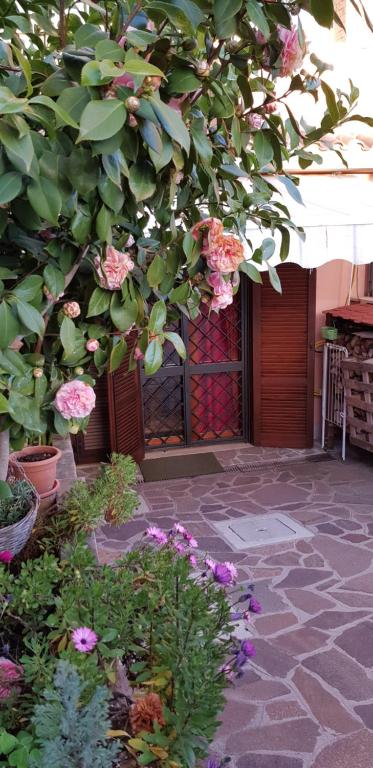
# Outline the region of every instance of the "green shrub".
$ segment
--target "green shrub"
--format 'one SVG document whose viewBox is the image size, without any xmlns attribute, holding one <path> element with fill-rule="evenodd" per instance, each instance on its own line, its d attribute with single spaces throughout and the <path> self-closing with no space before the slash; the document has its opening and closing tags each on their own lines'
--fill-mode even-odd
<svg viewBox="0 0 373 768">
<path fill-rule="evenodd" d="M 11 493 L 6 497 L 2 496 L 0 499 L 0 528 L 14 524 L 21 520 L 29 511 L 33 501 L 34 495 L 32 486 L 26 480 L 20 480 L 8 487 Z"/>
</svg>

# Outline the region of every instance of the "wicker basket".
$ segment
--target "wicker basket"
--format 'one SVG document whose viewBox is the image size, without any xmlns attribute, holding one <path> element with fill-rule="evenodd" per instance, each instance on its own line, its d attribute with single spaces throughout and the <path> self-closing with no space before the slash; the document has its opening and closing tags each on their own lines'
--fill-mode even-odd
<svg viewBox="0 0 373 768">
<path fill-rule="evenodd" d="M 34 498 L 32 506 L 26 516 L 16 523 L 6 527 L 0 528 L 0 551 L 9 551 L 14 555 L 18 554 L 26 544 L 30 536 L 35 523 L 40 502 L 39 495 L 32 485 Z M 9 466 L 7 481 L 11 484 L 19 480 L 24 480 L 30 484 L 22 468 L 15 463 Z"/>
</svg>

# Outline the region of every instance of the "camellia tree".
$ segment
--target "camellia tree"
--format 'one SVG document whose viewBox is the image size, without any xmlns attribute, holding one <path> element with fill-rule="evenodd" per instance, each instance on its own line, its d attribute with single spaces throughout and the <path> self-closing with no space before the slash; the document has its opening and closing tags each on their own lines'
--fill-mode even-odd
<svg viewBox="0 0 373 768">
<path fill-rule="evenodd" d="M 298 197 L 297 180 L 285 171 L 286 161 L 295 157 L 303 168 L 320 159 L 309 148 L 326 133 L 350 120 L 363 119 L 355 114 L 357 90 L 334 93 L 323 79 L 324 64 L 307 53 L 299 13 L 302 9 L 328 28 L 337 20 L 332 0 L 108 0 L 101 2 L 0 0 L 2 35 L 0 46 L 0 413 L 0 427 L 5 459 L 9 436 L 13 447 L 53 432 L 63 435 L 85 427 L 95 399 L 90 371 L 116 370 L 126 353 L 128 334 L 138 334 L 131 359 L 144 358 L 146 374 L 154 372 L 161 366 L 163 345 L 168 339 L 183 358 L 185 351 L 181 338 L 167 329 L 180 311 L 195 318 L 201 300 L 215 312 L 229 305 L 238 289 L 240 272 L 260 282 L 256 264 L 270 258 L 274 250 L 273 231 L 281 231 L 281 259 L 288 257 L 290 229 L 295 227 L 270 178 L 281 178 L 291 195 Z M 326 109 L 320 125 L 299 124 L 288 103 L 294 93 L 317 99 L 322 92 Z M 263 247 L 251 249 L 245 235 L 248 221 L 263 229 Z M 280 289 L 276 271 L 268 266 L 273 287 Z"/>
</svg>

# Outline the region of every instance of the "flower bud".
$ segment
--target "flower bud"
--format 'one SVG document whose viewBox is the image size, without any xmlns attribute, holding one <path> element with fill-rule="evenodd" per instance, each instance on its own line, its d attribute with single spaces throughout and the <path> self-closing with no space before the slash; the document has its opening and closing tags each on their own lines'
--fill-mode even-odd
<svg viewBox="0 0 373 768">
<path fill-rule="evenodd" d="M 84 369 L 80 366 L 74 368 L 74 373 L 79 376 L 84 374 Z"/>
<path fill-rule="evenodd" d="M 134 115 L 130 113 L 128 117 L 128 122 L 131 128 L 137 127 L 138 123 L 138 122 Z"/>
<path fill-rule="evenodd" d="M 33 369 L 33 377 L 37 379 L 42 377 L 43 375 L 43 369 L 39 367 L 37 367 Z"/>
<path fill-rule="evenodd" d="M 133 113 L 137 112 L 140 107 L 140 100 L 135 96 L 130 96 L 125 100 L 125 105 L 129 113 Z"/>
<path fill-rule="evenodd" d="M 196 70 L 196 74 L 200 77 L 208 77 L 210 73 L 211 69 L 211 68 L 207 61 L 206 60 L 202 60 L 202 61 L 197 62 L 195 70 Z"/>
<path fill-rule="evenodd" d="M 65 316 L 70 318 L 72 319 L 76 318 L 80 315 L 81 311 L 78 302 L 74 301 L 64 302 L 62 309 Z"/>
<path fill-rule="evenodd" d="M 91 352 L 95 352 L 99 347 L 99 341 L 95 339 L 91 339 L 87 341 L 86 346 L 87 351 Z"/>
</svg>

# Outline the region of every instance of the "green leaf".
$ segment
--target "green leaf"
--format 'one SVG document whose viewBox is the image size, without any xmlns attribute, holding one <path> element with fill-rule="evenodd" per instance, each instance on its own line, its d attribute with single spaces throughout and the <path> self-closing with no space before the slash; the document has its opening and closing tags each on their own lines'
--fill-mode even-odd
<svg viewBox="0 0 373 768">
<path fill-rule="evenodd" d="M 172 138 L 188 153 L 190 149 L 190 138 L 188 130 L 179 113 L 160 100 L 152 96 L 149 100 L 157 117 L 168 135 Z"/>
<path fill-rule="evenodd" d="M 193 69 L 185 67 L 186 68 L 178 68 L 174 69 L 168 79 L 167 91 L 171 93 L 189 93 L 196 90 L 200 87 L 201 83 L 197 77 Z"/>
<path fill-rule="evenodd" d="M 284 176 L 278 175 L 276 178 L 285 186 L 288 193 L 298 204 L 304 205 L 304 203 L 301 195 L 297 185 L 288 176 Z"/>
<path fill-rule="evenodd" d="M 155 288 L 159 286 L 163 279 L 166 273 L 166 265 L 160 254 L 156 254 L 148 269 L 147 274 L 147 280 L 150 287 Z"/>
<path fill-rule="evenodd" d="M 156 178 L 153 166 L 148 161 L 138 161 L 131 166 L 129 172 L 129 187 L 137 202 L 147 199 L 153 195 L 156 189 Z"/>
<path fill-rule="evenodd" d="M 20 328 L 16 318 L 7 302 L 3 301 L 0 304 L 0 348 L 4 349 L 8 348 L 9 344 L 13 341 L 20 332 Z"/>
<path fill-rule="evenodd" d="M 95 316 L 104 313 L 110 307 L 111 292 L 104 290 L 100 287 L 96 287 L 93 292 L 90 298 L 88 308 L 87 317 Z"/>
<path fill-rule="evenodd" d="M 109 82 L 113 79 L 113 75 L 103 75 L 101 68 L 101 63 L 95 60 L 91 60 L 86 63 L 83 67 L 81 71 L 81 85 L 91 87 L 98 86 Z"/>
<path fill-rule="evenodd" d="M 113 180 L 104 174 L 101 175 L 98 187 L 100 196 L 107 206 L 117 214 L 119 214 L 124 204 L 124 194 L 121 188 L 116 185 Z"/>
<path fill-rule="evenodd" d="M 44 336 L 45 326 L 42 315 L 32 305 L 17 298 L 16 306 L 18 315 L 22 323 L 31 331 L 38 334 L 40 336 Z"/>
<path fill-rule="evenodd" d="M 34 98 L 30 100 L 29 104 L 40 104 L 44 107 L 47 107 L 53 111 L 60 119 L 61 123 L 71 126 L 71 128 L 79 128 L 78 123 L 76 123 L 65 109 L 61 105 L 52 99 L 48 96 L 34 96 Z"/>
<path fill-rule="evenodd" d="M 78 193 L 85 196 L 97 186 L 99 179 L 99 161 L 91 156 L 91 152 L 81 147 L 76 147 L 65 161 L 65 174 L 69 182 Z"/>
<path fill-rule="evenodd" d="M 281 262 L 285 261 L 288 256 L 290 247 L 290 234 L 289 230 L 285 227 L 279 227 L 282 237 L 280 252 L 280 256 Z"/>
<path fill-rule="evenodd" d="M 33 93 L 32 76 L 32 70 L 30 62 L 26 56 L 24 56 L 22 52 L 18 46 L 12 44 L 12 49 L 16 57 L 18 63 L 21 68 L 26 81 L 27 87 L 27 96 L 29 96 Z"/>
<path fill-rule="evenodd" d="M 232 142 L 237 155 L 241 155 L 242 143 L 241 136 L 240 121 L 235 115 L 232 120 L 232 125 L 231 129 L 232 135 Z"/>
<path fill-rule="evenodd" d="M 246 4 L 248 17 L 258 28 L 262 33 L 267 40 L 270 35 L 270 29 L 265 15 L 261 5 L 259 4 L 258 0 L 247 0 Z"/>
<path fill-rule="evenodd" d="M 100 40 L 105 41 L 108 39 L 105 33 L 98 26 L 94 24 L 87 23 L 82 25 L 78 26 L 77 31 L 75 33 L 75 42 L 77 48 L 91 48 L 98 44 Z"/>
<path fill-rule="evenodd" d="M 74 238 L 79 244 L 85 244 L 90 234 L 92 222 L 92 218 L 87 206 L 80 206 L 77 211 L 71 223 L 71 231 Z"/>
<path fill-rule="evenodd" d="M 276 244 L 273 238 L 265 238 L 262 243 L 262 251 L 263 259 L 266 260 L 270 259 L 273 255 L 275 251 Z"/>
<path fill-rule="evenodd" d="M 182 359 L 186 359 L 187 354 L 184 342 L 183 341 L 179 334 L 172 332 L 165 332 L 164 335 L 166 339 L 170 341 L 173 345 L 176 351 Z"/>
<path fill-rule="evenodd" d="M 119 368 L 125 357 L 127 350 L 127 345 L 124 339 L 121 337 L 116 343 L 114 342 L 112 351 L 110 356 L 109 367 L 109 372 L 112 373 Z"/>
<path fill-rule="evenodd" d="M 162 149 L 160 153 L 156 152 L 150 148 L 149 153 L 154 166 L 157 173 L 165 167 L 171 160 L 173 156 L 174 148 L 172 143 L 170 139 L 167 134 L 163 133 L 162 140 Z"/>
<path fill-rule="evenodd" d="M 78 141 L 89 140 L 97 141 L 98 140 L 108 139 L 118 132 L 123 125 L 126 119 L 126 110 L 123 103 L 117 99 L 110 99 L 106 100 L 92 101 L 85 107 L 81 117 L 80 130 Z"/>
<path fill-rule="evenodd" d="M 0 141 L 4 144 L 5 150 L 9 160 L 15 168 L 22 173 L 29 174 L 34 157 L 34 148 L 30 133 L 21 136 L 14 130 L 4 122 L 0 121 Z"/>
<path fill-rule="evenodd" d="M 191 136 L 196 150 L 202 159 L 209 163 L 211 162 L 213 154 L 212 146 L 210 141 L 204 130 L 204 117 L 192 119 L 191 128 Z"/>
<path fill-rule="evenodd" d="M 147 144 L 150 149 L 159 154 L 162 152 L 162 143 L 159 131 L 153 122 L 149 120 L 145 120 L 140 122 L 139 127 L 140 132 L 145 144 Z"/>
<path fill-rule="evenodd" d="M 0 175 L 0 204 L 5 204 L 9 202 L 15 198 L 20 194 L 22 187 L 22 177 L 20 173 L 14 172 L 11 172 Z"/>
<path fill-rule="evenodd" d="M 43 273 L 44 281 L 49 291 L 56 300 L 64 290 L 64 276 L 62 272 L 52 264 L 48 264 L 44 269 Z"/>
<path fill-rule="evenodd" d="M 163 351 L 162 346 L 159 341 L 156 339 L 151 341 L 146 350 L 144 359 L 145 373 L 147 375 L 152 375 L 161 367 L 163 359 Z"/>
<path fill-rule="evenodd" d="M 166 322 L 166 306 L 164 301 L 157 301 L 152 308 L 149 320 L 149 331 L 156 334 L 162 333 L 164 326 Z"/>
<path fill-rule="evenodd" d="M 145 50 L 148 46 L 154 43 L 156 39 L 156 35 L 148 31 L 136 29 L 131 27 L 126 30 L 126 37 L 130 45 L 141 50 Z"/>
<path fill-rule="evenodd" d="M 322 26 L 329 28 L 333 25 L 334 11 L 334 7 L 333 0 L 310 0 L 310 11 L 313 16 L 318 23 Z"/>
<path fill-rule="evenodd" d="M 9 88 L 1 86 L 0 89 L 0 114 L 13 114 L 20 113 L 24 112 L 28 102 L 26 98 L 17 98 L 12 92 Z"/>
<path fill-rule="evenodd" d="M 123 62 L 125 57 L 125 53 L 124 49 L 113 40 L 107 38 L 101 40 L 97 43 L 95 47 L 96 55 L 96 59 L 100 60 L 107 59 L 114 62 Z M 127 40 L 128 38 L 128 34 L 126 34 Z"/>
<path fill-rule="evenodd" d="M 3 730 L 0 733 L 0 754 L 7 755 L 17 746 L 18 742 L 17 738 Z"/>
<path fill-rule="evenodd" d="M 214 0 L 213 7 L 213 11 L 215 23 L 216 37 L 220 39 L 225 39 L 235 34 L 237 30 L 237 23 L 236 16 L 242 5 L 242 0 Z"/>
<path fill-rule="evenodd" d="M 248 261 L 242 261 L 239 266 L 239 270 L 247 275 L 253 282 L 261 284 L 262 282 L 262 278 L 260 273 L 256 267 L 252 263 Z"/>
<path fill-rule="evenodd" d="M 59 190 L 49 179 L 41 177 L 37 179 L 31 179 L 27 188 L 27 197 L 32 207 L 39 216 L 52 224 L 57 225 L 62 206 L 62 202 Z"/>
<path fill-rule="evenodd" d="M 9 414 L 16 423 L 21 424 L 24 428 L 33 432 L 41 433 L 45 432 L 46 424 L 40 420 L 40 406 L 35 400 L 20 393 L 12 390 L 9 396 Z"/>
<path fill-rule="evenodd" d="M 269 136 L 267 136 L 267 132 L 260 130 L 255 133 L 254 140 L 254 151 L 260 168 L 262 168 L 271 162 L 273 158 L 273 148 Z"/>
<path fill-rule="evenodd" d="M 161 0 L 152 1 L 147 7 L 163 12 L 167 19 L 174 25 L 176 29 L 181 31 L 189 35 L 193 35 L 206 18 L 196 3 L 191 0 L 174 0 L 171 2 L 165 2 Z"/>
<path fill-rule="evenodd" d="M 60 329 L 60 334 L 61 342 L 65 352 L 68 357 L 73 354 L 75 349 L 76 329 L 75 325 L 72 319 L 65 316 L 62 322 Z"/>
<path fill-rule="evenodd" d="M 325 96 L 328 111 L 334 123 L 336 123 L 339 121 L 340 115 L 338 107 L 334 93 L 332 89 L 325 81 L 321 81 L 321 87 L 323 92 Z"/>
<path fill-rule="evenodd" d="M 84 109 L 90 101 L 90 96 L 89 91 L 87 88 L 80 86 L 74 86 L 69 88 L 65 88 L 57 100 L 56 105 L 71 117 L 75 121 L 80 121 L 81 116 Z"/>
<path fill-rule="evenodd" d="M 38 294 L 41 290 L 43 282 L 42 276 L 37 275 L 30 275 L 23 279 L 16 287 L 12 289 L 12 293 L 20 299 L 24 301 L 32 301 Z"/>
<path fill-rule="evenodd" d="M 124 65 L 123 71 L 130 74 L 134 75 L 145 76 L 159 76 L 164 77 L 164 72 L 157 67 L 148 62 L 144 59 L 140 57 L 130 57 L 127 55 Z"/>
<path fill-rule="evenodd" d="M 282 289 L 280 280 L 277 272 L 275 268 L 269 264 L 267 265 L 268 269 L 269 279 L 272 286 L 275 290 L 277 292 L 281 294 L 282 294 Z"/>
<path fill-rule="evenodd" d="M 172 289 L 169 295 L 169 299 L 170 303 L 178 303 L 185 304 L 190 295 L 191 288 L 188 282 L 185 282 L 180 285 Z"/>
<path fill-rule="evenodd" d="M 1 393 L 0 394 L 0 412 L 1 414 L 9 412 L 8 411 L 8 401 L 5 396 Z M 1 748 L 1 733 L 0 736 L 0 754 L 3 750 Z"/>
<path fill-rule="evenodd" d="M 122 332 L 127 331 L 133 324 L 136 321 L 138 313 L 138 305 L 136 300 L 129 297 L 122 303 L 117 292 L 114 292 L 110 304 L 110 314 L 114 327 Z"/>
<path fill-rule="evenodd" d="M 110 212 L 106 206 L 102 205 L 97 215 L 96 220 L 96 231 L 97 235 L 101 242 L 111 244 L 112 240 L 112 233 L 111 226 L 112 220 Z"/>
</svg>

